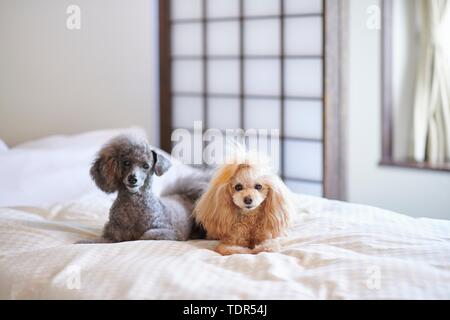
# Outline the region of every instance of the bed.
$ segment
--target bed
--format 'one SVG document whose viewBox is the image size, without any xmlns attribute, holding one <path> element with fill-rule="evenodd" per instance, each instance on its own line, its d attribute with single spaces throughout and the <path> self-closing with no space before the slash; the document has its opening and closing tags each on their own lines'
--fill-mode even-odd
<svg viewBox="0 0 450 320">
<path fill-rule="evenodd" d="M 198 240 L 184 242 L 162 241 L 138 241 L 113 244 L 72 244 L 76 241 L 98 236 L 107 217 L 109 208 L 114 198 L 97 190 L 88 175 L 88 168 L 94 154 L 103 142 L 119 132 L 138 129 L 127 129 L 98 131 L 74 136 L 57 136 L 38 140 L 9 149 L 4 145 L 0 151 L 0 299 L 450 299 L 450 221 L 411 217 L 377 208 L 323 199 L 299 194 L 295 196 L 296 210 L 295 223 L 280 252 L 222 257 L 211 250 L 216 245 L 216 241 Z M 159 187 L 163 188 L 165 182 L 159 182 Z"/>
</svg>

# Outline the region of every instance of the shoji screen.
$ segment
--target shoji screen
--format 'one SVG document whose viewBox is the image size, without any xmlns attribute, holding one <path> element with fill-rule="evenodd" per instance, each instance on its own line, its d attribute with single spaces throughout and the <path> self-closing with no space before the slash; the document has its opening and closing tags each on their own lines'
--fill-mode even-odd
<svg viewBox="0 0 450 320">
<path fill-rule="evenodd" d="M 163 7 L 168 17 L 167 61 L 161 61 L 167 64 L 167 71 L 170 77 L 168 101 L 163 101 L 170 116 L 163 125 L 170 126 L 171 130 L 178 128 L 192 129 L 195 120 L 202 120 L 205 128 L 280 129 L 281 151 L 280 174 L 288 185 L 295 191 L 316 195 L 323 195 L 324 146 L 323 141 L 323 25 L 323 0 L 170 0 Z"/>
</svg>

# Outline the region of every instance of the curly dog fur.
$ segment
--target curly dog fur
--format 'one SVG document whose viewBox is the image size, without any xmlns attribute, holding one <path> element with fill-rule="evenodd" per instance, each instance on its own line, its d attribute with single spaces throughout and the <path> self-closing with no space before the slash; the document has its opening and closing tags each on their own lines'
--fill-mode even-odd
<svg viewBox="0 0 450 320">
<path fill-rule="evenodd" d="M 238 253 L 258 253 L 264 251 L 273 251 L 279 248 L 278 236 L 284 235 L 290 223 L 291 217 L 294 211 L 289 190 L 268 164 L 256 157 L 246 154 L 241 159 L 237 158 L 221 166 L 211 181 L 209 189 L 199 200 L 194 210 L 194 214 L 197 222 L 203 225 L 207 233 L 207 238 L 221 241 L 214 250 L 223 255 Z"/>
<path fill-rule="evenodd" d="M 121 135 L 113 139 L 100 150 L 91 168 L 90 173 L 97 186 L 104 192 L 109 193 L 117 192 L 117 196 L 110 210 L 109 220 L 104 227 L 102 237 L 98 242 L 115 242 L 135 240 L 187 240 L 192 232 L 194 223 L 192 215 L 193 205 L 193 199 L 201 193 L 206 183 L 200 175 L 187 176 L 177 183 L 178 187 L 173 189 L 170 194 L 166 194 L 159 197 L 152 192 L 152 183 L 154 174 L 161 177 L 171 166 L 171 162 L 164 156 L 151 149 L 146 141 L 137 140 L 125 135 Z M 196 182 L 198 186 L 191 186 Z"/>
</svg>

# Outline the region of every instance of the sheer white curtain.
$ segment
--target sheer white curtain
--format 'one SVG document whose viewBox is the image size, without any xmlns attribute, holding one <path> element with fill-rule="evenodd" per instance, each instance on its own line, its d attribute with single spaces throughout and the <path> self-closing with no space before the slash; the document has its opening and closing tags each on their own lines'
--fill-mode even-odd
<svg viewBox="0 0 450 320">
<path fill-rule="evenodd" d="M 415 160 L 420 162 L 427 161 L 434 163 L 439 163 L 450 161 L 450 1 L 444 0 L 419 0 L 420 5 L 419 10 L 421 15 L 420 42 L 421 51 L 418 69 L 414 110 L 414 136 L 413 155 Z"/>
</svg>

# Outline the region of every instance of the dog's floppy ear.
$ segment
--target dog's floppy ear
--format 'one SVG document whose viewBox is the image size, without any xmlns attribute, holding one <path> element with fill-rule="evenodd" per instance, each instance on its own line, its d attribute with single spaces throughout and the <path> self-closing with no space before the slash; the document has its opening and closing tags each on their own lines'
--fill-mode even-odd
<svg viewBox="0 0 450 320">
<path fill-rule="evenodd" d="M 288 188 L 284 184 L 279 177 L 272 177 L 268 182 L 270 188 L 263 208 L 264 210 L 264 219 L 263 223 L 264 229 L 270 231 L 275 238 L 286 231 L 285 230 L 290 224 L 292 220 L 292 216 L 295 211 L 291 198 L 292 196 Z"/>
<path fill-rule="evenodd" d="M 232 201 L 232 195 L 230 190 L 229 181 L 232 178 L 239 166 L 231 164 L 232 165 L 225 165 L 217 171 L 211 181 L 207 192 L 203 194 L 196 204 L 193 212 L 196 222 L 203 226 L 207 232 L 208 238 L 213 239 L 220 239 L 228 235 L 236 220 L 235 207 L 234 203 Z"/>
<path fill-rule="evenodd" d="M 92 178 L 95 182 L 98 187 L 103 191 L 107 193 L 111 193 L 118 190 L 120 177 L 121 176 L 120 161 L 117 150 L 117 144 L 120 143 L 119 138 L 117 138 L 106 145 L 100 150 L 95 160 L 92 165 L 90 170 L 90 174 Z"/>
<path fill-rule="evenodd" d="M 234 214 L 235 208 L 232 199 L 228 184 L 222 184 L 220 185 L 211 185 L 207 192 L 203 194 L 195 206 L 194 211 L 194 215 L 196 222 L 203 226 L 207 233 L 208 238 L 218 240 L 230 234 L 230 231 L 234 224 L 237 216 Z"/>
<path fill-rule="evenodd" d="M 154 171 L 158 177 L 164 174 L 171 166 L 171 162 L 167 158 L 153 150 L 152 151 L 154 163 Z"/>
</svg>

